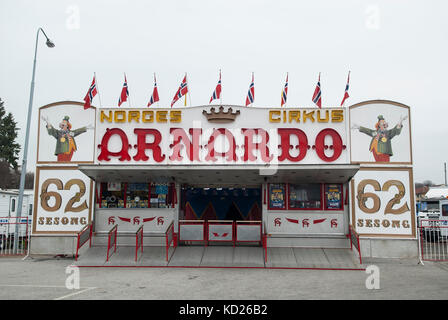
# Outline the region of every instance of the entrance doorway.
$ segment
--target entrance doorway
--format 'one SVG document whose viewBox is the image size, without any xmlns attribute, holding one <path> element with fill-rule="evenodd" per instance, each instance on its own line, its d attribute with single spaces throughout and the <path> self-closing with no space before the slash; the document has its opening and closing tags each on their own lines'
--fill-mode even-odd
<svg viewBox="0 0 448 320">
<path fill-rule="evenodd" d="M 262 220 L 261 187 L 217 187 L 213 188 L 194 186 L 190 186 L 182 188 L 181 205 L 181 215 L 180 219 L 191 220 L 218 220 L 247 221 Z"/>
</svg>

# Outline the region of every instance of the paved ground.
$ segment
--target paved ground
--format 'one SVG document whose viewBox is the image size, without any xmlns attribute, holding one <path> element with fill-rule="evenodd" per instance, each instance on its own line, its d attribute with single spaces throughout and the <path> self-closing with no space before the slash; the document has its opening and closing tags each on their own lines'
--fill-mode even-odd
<svg viewBox="0 0 448 320">
<path fill-rule="evenodd" d="M 147 268 L 80 268 L 80 288 L 70 290 L 65 287 L 67 277 L 66 268 L 73 260 L 37 257 L 26 259 L 1 257 L 0 262 L 0 299 L 14 300 L 21 299 L 81 299 L 85 300 L 100 299 L 145 299 L 154 300 L 165 299 L 176 300 L 180 299 L 209 300 L 223 299 L 228 300 L 248 299 L 253 300 L 332 299 L 448 299 L 448 263 L 433 263 L 427 262 L 422 266 L 413 261 L 397 260 L 379 260 L 371 262 L 380 268 L 380 290 L 368 290 L 365 285 L 368 274 L 364 271 L 296 270 L 278 270 L 272 269 L 174 268 L 161 267 Z"/>
</svg>

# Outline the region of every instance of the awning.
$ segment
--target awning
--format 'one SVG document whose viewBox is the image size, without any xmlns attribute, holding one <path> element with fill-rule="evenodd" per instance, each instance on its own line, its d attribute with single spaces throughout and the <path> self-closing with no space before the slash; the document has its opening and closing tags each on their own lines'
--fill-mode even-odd
<svg viewBox="0 0 448 320">
<path fill-rule="evenodd" d="M 300 183 L 344 183 L 349 181 L 356 173 L 361 166 L 353 164 L 347 164 L 339 165 L 335 164 L 321 165 L 282 165 L 282 167 L 249 165 L 243 166 L 216 165 L 212 166 L 184 165 L 169 166 L 159 165 L 101 165 L 78 165 L 79 170 L 97 182 L 169 182 L 175 180 L 177 183 L 191 185 L 221 186 L 226 185 L 258 185 L 264 182 L 275 183 L 295 182 Z"/>
</svg>

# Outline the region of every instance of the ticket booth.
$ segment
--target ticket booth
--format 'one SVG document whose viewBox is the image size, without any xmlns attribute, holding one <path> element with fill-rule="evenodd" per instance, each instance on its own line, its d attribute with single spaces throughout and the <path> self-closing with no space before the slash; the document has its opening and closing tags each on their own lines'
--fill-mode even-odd
<svg viewBox="0 0 448 320">
<path fill-rule="evenodd" d="M 193 245 L 197 241 L 212 245 L 220 242 L 233 246 L 246 241 L 262 246 L 258 238 L 248 235 L 259 229 L 267 247 L 284 247 L 337 248 L 351 246 L 348 237 L 350 230 L 358 231 L 367 256 L 374 250 L 378 256 L 387 256 L 390 241 L 404 241 L 407 256 L 416 243 L 413 195 L 409 107 L 393 102 L 380 100 L 367 102 L 347 108 L 250 108 L 231 105 L 172 108 L 123 108 L 111 107 L 84 109 L 80 102 L 60 102 L 41 107 L 39 111 L 38 151 L 33 236 L 35 252 L 56 251 L 73 252 L 73 236 L 90 223 L 96 235 L 106 234 L 116 225 L 118 234 L 135 233 L 143 225 L 143 235 L 166 232 L 171 224 L 182 245 Z M 387 132 L 379 129 L 386 119 L 393 123 Z M 161 239 L 150 239 L 150 244 L 156 245 Z M 402 197 L 390 202 L 396 193 Z"/>
</svg>

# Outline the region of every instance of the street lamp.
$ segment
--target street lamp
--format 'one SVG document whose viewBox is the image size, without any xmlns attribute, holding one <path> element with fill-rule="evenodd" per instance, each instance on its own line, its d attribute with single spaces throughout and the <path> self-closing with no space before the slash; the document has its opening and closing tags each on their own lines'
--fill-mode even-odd
<svg viewBox="0 0 448 320">
<path fill-rule="evenodd" d="M 33 97 L 34 93 L 35 77 L 36 61 L 38 41 L 39 35 L 39 31 L 42 31 L 47 40 L 46 43 L 47 47 L 52 48 L 56 46 L 47 36 L 43 29 L 39 27 L 37 31 L 35 48 L 33 68 L 31 85 L 30 92 L 28 111 L 25 142 L 23 158 L 22 163 L 20 181 L 19 193 L 17 213 L 15 234 L 14 241 L 14 252 L 16 253 L 18 248 L 17 243 L 18 245 L 19 224 L 22 212 L 23 198 L 25 182 L 26 170 L 28 147 L 29 137 L 29 133 L 32 111 Z"/>
</svg>

